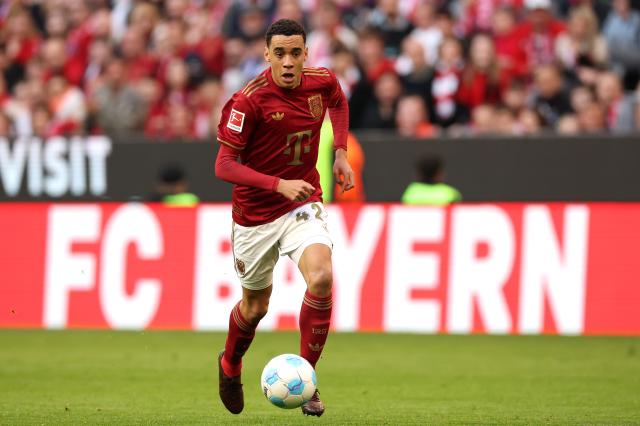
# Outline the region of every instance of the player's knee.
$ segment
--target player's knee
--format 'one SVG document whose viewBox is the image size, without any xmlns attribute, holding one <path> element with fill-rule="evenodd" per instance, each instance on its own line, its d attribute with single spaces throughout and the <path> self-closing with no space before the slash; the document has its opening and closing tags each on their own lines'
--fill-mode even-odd
<svg viewBox="0 0 640 426">
<path fill-rule="evenodd" d="M 332 270 L 330 266 L 326 267 L 323 267 L 309 273 L 309 277 L 308 288 L 310 293 L 315 296 L 322 297 L 327 297 L 331 295 L 332 283 Z"/>
</svg>

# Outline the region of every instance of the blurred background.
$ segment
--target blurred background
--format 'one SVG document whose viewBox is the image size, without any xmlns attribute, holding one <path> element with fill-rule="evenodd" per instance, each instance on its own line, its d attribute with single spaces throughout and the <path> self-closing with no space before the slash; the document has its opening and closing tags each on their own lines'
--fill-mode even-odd
<svg viewBox="0 0 640 426">
<path fill-rule="evenodd" d="M 228 97 L 264 69 L 263 38 L 266 27 L 276 19 L 289 18 L 302 22 L 308 32 L 309 66 L 325 66 L 335 71 L 350 102 L 352 129 L 388 129 L 400 136 L 421 139 L 475 135 L 624 134 L 640 129 L 640 115 L 637 106 L 640 60 L 640 17 L 634 0 L 404 0 L 239 0 L 177 0 L 155 1 L 117 0 L 5 0 L 0 10 L 1 75 L 0 86 L 0 135 L 5 137 L 107 134 L 115 137 L 144 136 L 157 142 L 175 139 L 212 141 L 221 109 Z"/>
</svg>

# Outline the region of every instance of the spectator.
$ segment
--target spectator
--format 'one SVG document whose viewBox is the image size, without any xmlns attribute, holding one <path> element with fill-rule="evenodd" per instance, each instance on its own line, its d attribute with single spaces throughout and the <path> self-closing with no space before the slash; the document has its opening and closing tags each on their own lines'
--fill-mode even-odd
<svg viewBox="0 0 640 426">
<path fill-rule="evenodd" d="M 138 81 L 135 86 L 135 90 L 141 100 L 141 104 L 145 106 L 146 114 L 144 121 L 144 132 L 147 137 L 152 138 L 163 138 L 168 127 L 167 118 L 166 105 L 163 88 L 157 80 L 150 78 L 145 78 Z"/>
<path fill-rule="evenodd" d="M 519 9 L 522 5 L 522 0 L 466 0 L 462 2 L 459 26 L 461 27 L 462 33 L 466 35 L 473 34 L 477 32 L 485 32 L 490 30 L 492 26 L 492 18 L 500 7 L 508 7 L 514 9 Z"/>
<path fill-rule="evenodd" d="M 565 136 L 573 136 L 578 135 L 581 131 L 580 122 L 577 116 L 573 114 L 566 114 L 559 118 L 557 122 L 555 127 L 555 131 L 559 134 Z"/>
<path fill-rule="evenodd" d="M 169 19 L 180 19 L 186 15 L 189 8 L 190 1 L 186 0 L 165 0 L 165 4 L 166 14 Z"/>
<path fill-rule="evenodd" d="M 555 48 L 556 56 L 560 63 L 567 69 L 571 69 L 578 65 L 579 58 L 587 58 L 589 62 L 597 66 L 603 66 L 607 63 L 608 57 L 608 50 L 606 41 L 598 32 L 598 26 L 597 19 L 592 9 L 586 6 L 573 9 L 570 13 L 566 32 L 558 36 L 555 43 Z"/>
<path fill-rule="evenodd" d="M 153 76 L 157 66 L 157 60 L 152 56 L 147 48 L 147 44 L 143 31 L 138 27 L 130 27 L 124 34 L 121 44 L 121 51 L 128 73 L 127 77 L 129 81 L 137 81 L 143 78 Z"/>
<path fill-rule="evenodd" d="M 631 9 L 630 0 L 612 0 L 612 9 L 609 13 L 605 21 L 603 28 L 603 34 L 607 41 L 611 54 L 611 58 L 614 64 L 619 68 L 640 68 L 640 35 L 640 12 Z"/>
<path fill-rule="evenodd" d="M 521 41 L 518 30 L 517 18 L 513 9 L 508 7 L 502 7 L 495 12 L 492 21 L 492 28 L 498 66 L 501 71 L 520 78 L 524 78 L 528 76 L 529 70 L 526 53 L 521 46 Z"/>
<path fill-rule="evenodd" d="M 218 78 L 209 78 L 200 84 L 194 96 L 194 137 L 202 139 L 207 139 L 215 134 L 215 130 L 220 119 L 221 111 L 224 101 L 222 98 L 223 89 Z"/>
<path fill-rule="evenodd" d="M 373 87 L 377 79 L 385 72 L 394 72 L 394 66 L 393 62 L 385 57 L 384 52 L 384 41 L 380 32 L 374 29 L 367 29 L 360 34 L 360 44 L 357 52 L 359 65 L 363 78 L 354 86 L 351 97 L 349 101 L 350 113 L 350 123 L 352 128 L 359 128 L 364 127 L 363 119 L 366 110 L 375 100 L 373 97 Z"/>
<path fill-rule="evenodd" d="M 28 61 L 35 56 L 40 46 L 41 40 L 31 17 L 27 11 L 23 9 L 15 9 L 10 11 L 4 30 L 3 39 L 5 44 L 3 48 L 6 62 L 4 72 L 6 81 L 10 91 L 24 76 L 24 68 Z"/>
<path fill-rule="evenodd" d="M 581 132 L 595 134 L 607 132 L 607 125 L 604 107 L 602 107 L 599 103 L 591 102 L 582 109 L 578 114 L 578 120 Z"/>
<path fill-rule="evenodd" d="M 535 70 L 534 75 L 535 82 L 534 105 L 537 112 L 544 120 L 547 125 L 554 127 L 559 117 L 565 114 L 571 113 L 572 109 L 566 92 L 563 86 L 563 78 L 558 68 L 554 65 L 542 65 Z"/>
<path fill-rule="evenodd" d="M 31 124 L 32 130 L 32 135 L 40 137 L 44 139 L 55 135 L 55 130 L 52 125 L 52 115 L 48 107 L 45 103 L 41 103 L 34 106 L 31 116 L 32 120 Z"/>
<path fill-rule="evenodd" d="M 3 111 L 10 120 L 12 136 L 27 136 L 32 134 L 31 121 L 31 110 L 37 99 L 28 82 L 21 81 L 14 86 L 14 96 L 8 99 L 4 104 Z M 43 94 L 42 99 L 46 98 Z"/>
<path fill-rule="evenodd" d="M 246 47 L 247 49 L 246 43 L 239 38 L 230 38 L 225 41 L 224 48 L 224 57 L 225 69 L 222 75 L 222 83 L 225 90 L 225 99 L 230 98 L 234 93 L 242 88 L 246 82 L 250 80 L 249 76 L 244 73 L 243 64 Z"/>
<path fill-rule="evenodd" d="M 238 36 L 246 42 L 250 42 L 255 40 L 262 39 L 266 29 L 267 23 L 267 18 L 264 10 L 257 6 L 251 5 L 247 5 L 241 9 L 238 22 L 239 28 Z"/>
<path fill-rule="evenodd" d="M 541 117 L 532 109 L 522 109 L 519 113 L 517 117 L 517 130 L 513 133 L 517 134 L 528 135 L 536 135 L 540 133 L 543 125 Z"/>
<path fill-rule="evenodd" d="M 469 60 L 466 65 L 462 74 L 458 96 L 458 101 L 469 109 L 471 109 L 481 104 L 487 103 L 496 104 L 501 98 L 501 94 L 508 82 L 509 77 L 505 71 L 501 71 L 497 64 L 493 40 L 487 34 L 477 34 L 472 38 L 469 56 Z"/>
<path fill-rule="evenodd" d="M 509 135 L 513 135 L 518 133 L 518 123 L 514 114 L 510 109 L 504 106 L 497 106 L 494 110 L 495 132 L 496 134 L 508 136 Z"/>
<path fill-rule="evenodd" d="M 493 134 L 496 132 L 495 119 L 495 110 L 492 105 L 484 104 L 476 107 L 472 110 L 471 114 L 470 135 L 484 135 Z"/>
<path fill-rule="evenodd" d="M 168 106 L 167 119 L 167 130 L 161 138 L 165 139 L 182 140 L 192 141 L 195 137 L 193 115 L 190 109 L 185 105 L 181 103 L 173 103 Z"/>
<path fill-rule="evenodd" d="M 212 29 L 218 27 L 212 24 L 209 13 L 204 10 L 201 10 L 192 12 L 186 20 L 187 24 L 187 28 L 184 39 L 184 56 L 189 68 L 189 73 L 192 81 L 197 82 L 203 81 L 207 75 L 221 76 L 224 70 L 224 39 Z"/>
<path fill-rule="evenodd" d="M 411 23 L 401 13 L 399 6 L 399 0 L 377 0 L 375 7 L 369 15 L 367 25 L 380 31 L 384 42 L 384 52 L 387 57 L 395 57 L 399 55 L 402 40 L 411 32 L 412 28 Z"/>
<path fill-rule="evenodd" d="M 303 27 L 308 28 L 309 26 L 304 12 L 299 1 L 297 0 L 278 0 L 276 3 L 276 8 L 272 16 L 272 22 L 281 19 L 289 19 L 294 20 L 301 23 Z"/>
<path fill-rule="evenodd" d="M 423 157 L 416 165 L 416 169 L 418 177 L 417 181 L 412 182 L 406 189 L 402 196 L 402 203 L 410 205 L 435 205 L 442 206 L 457 202 L 462 201 L 462 197 L 459 191 L 453 187 L 444 183 L 444 164 L 441 158 L 435 155 Z"/>
<path fill-rule="evenodd" d="M 359 81 L 362 79 L 362 75 L 356 64 L 355 54 L 340 43 L 335 43 L 332 47 L 330 67 L 336 75 L 347 98 L 350 99 L 352 92 Z"/>
<path fill-rule="evenodd" d="M 87 114 L 87 108 L 83 92 L 77 87 L 70 84 L 64 76 L 54 76 L 48 81 L 47 88 L 49 103 L 49 109 L 52 113 L 53 125 L 55 128 L 60 129 L 57 133 L 66 133 L 70 132 L 79 133 L 84 129 L 84 124 Z"/>
<path fill-rule="evenodd" d="M 611 6 L 610 7 L 611 0 L 556 0 L 554 3 L 554 10 L 559 18 L 563 20 L 567 19 L 573 9 L 581 7 L 586 7 L 594 11 L 597 18 L 598 26 L 600 27 L 604 21 Z"/>
<path fill-rule="evenodd" d="M 54 75 L 61 74 L 67 76 L 73 73 L 66 68 L 67 60 L 67 56 L 65 42 L 65 38 L 48 38 L 43 44 L 40 54 L 43 61 L 44 71 L 44 78 L 47 79 Z"/>
<path fill-rule="evenodd" d="M 146 113 L 146 106 L 142 104 L 142 99 L 126 81 L 126 71 L 124 62 L 118 58 L 110 62 L 106 70 L 104 83 L 96 90 L 93 101 L 98 124 L 103 132 L 110 135 L 126 134 L 141 131 Z"/>
<path fill-rule="evenodd" d="M 575 87 L 571 90 L 570 96 L 570 100 L 571 106 L 574 112 L 578 113 L 590 104 L 595 101 L 595 95 L 593 91 L 589 86 L 580 85 Z"/>
<path fill-rule="evenodd" d="M 145 2 L 138 2 L 133 8 L 130 15 L 130 27 L 138 30 L 146 41 L 149 42 L 156 27 L 160 22 L 160 16 L 157 8 L 153 3 Z"/>
<path fill-rule="evenodd" d="M 66 37 L 68 32 L 69 27 L 69 23 L 63 9 L 59 8 L 54 9 L 50 10 L 46 17 L 45 30 L 47 37 L 52 38 Z"/>
<path fill-rule="evenodd" d="M 414 12 L 413 19 L 414 28 L 410 34 L 410 37 L 419 43 L 422 47 L 423 52 L 425 56 L 425 62 L 431 66 L 436 62 L 438 55 L 438 49 L 443 37 L 441 29 L 437 26 L 436 13 L 434 3 L 430 2 L 419 2 Z"/>
<path fill-rule="evenodd" d="M 153 33 L 154 55 L 156 56 L 157 64 L 155 77 L 163 84 L 166 84 L 168 66 L 175 58 L 183 58 L 184 30 L 184 23 L 181 21 L 168 21 L 160 24 L 154 29 Z"/>
<path fill-rule="evenodd" d="M 555 18 L 551 12 L 551 0 L 524 0 L 524 4 L 527 10 L 525 23 L 524 21 L 520 27 L 518 36 L 524 48 L 527 60 L 527 64 L 531 68 L 552 63 L 555 58 L 555 43 L 557 36 L 565 30 L 563 23 Z"/>
<path fill-rule="evenodd" d="M 178 104 L 186 105 L 189 101 L 190 94 L 189 87 L 189 73 L 186 63 L 178 58 L 173 58 L 167 63 L 166 78 L 166 100 L 169 105 Z"/>
<path fill-rule="evenodd" d="M 412 37 L 407 37 L 403 43 L 402 54 L 396 62 L 396 69 L 401 76 L 406 94 L 413 94 L 421 96 L 426 103 L 427 98 L 427 90 L 429 82 L 432 76 L 432 70 L 426 62 L 422 44 Z"/>
<path fill-rule="evenodd" d="M 598 104 L 605 108 L 606 126 L 609 130 L 617 133 L 624 132 L 631 132 L 634 128 L 634 99 L 632 95 L 625 96 L 620 78 L 613 72 L 605 72 L 600 75 L 596 88 Z"/>
<path fill-rule="evenodd" d="M 638 101 L 615 87 L 623 77 L 625 90 L 634 90 L 640 65 L 640 17 L 635 0 L 431 0 L 319 0 L 300 2 L 292 0 L 118 0 L 109 2 L 102 0 L 17 0 L 4 3 L 0 13 L 0 68 L 7 90 L 0 90 L 0 110 L 8 116 L 12 134 L 20 135 L 99 131 L 98 118 L 108 116 L 97 102 L 97 94 L 111 93 L 107 67 L 116 55 L 123 58 L 127 84 L 140 108 L 121 125 L 163 139 L 175 133 L 201 138 L 211 137 L 210 121 L 217 117 L 220 102 L 239 89 L 264 68 L 263 28 L 277 16 L 312 21 L 308 38 L 309 64 L 332 67 L 349 99 L 352 127 L 396 127 L 394 95 L 381 102 L 378 91 L 423 96 L 430 120 L 451 136 L 464 133 L 533 134 L 542 126 L 570 131 L 587 105 L 593 118 L 599 116 L 591 104 L 594 98 L 605 110 L 607 129 L 612 132 L 633 132 Z M 60 127 L 56 112 L 59 103 L 49 106 L 49 88 L 55 99 L 79 105 L 78 115 Z M 561 68 L 558 74 L 543 67 L 558 62 Z M 606 15 L 601 35 L 596 22 Z M 462 45 L 470 48 L 466 65 Z M 475 117 L 467 128 L 470 109 Z M 602 77 L 613 71 L 620 77 Z M 598 87 L 598 97 L 588 92 Z M 607 49 L 613 64 L 608 65 Z M 107 104 L 112 113 L 117 109 Z"/>
<path fill-rule="evenodd" d="M 403 137 L 412 138 L 432 138 L 438 136 L 438 129 L 429 122 L 427 114 L 426 106 L 422 97 L 415 95 L 401 97 L 398 103 L 396 118 L 396 127 L 399 135 Z"/>
<path fill-rule="evenodd" d="M 375 81 L 373 102 L 369 103 L 364 112 L 361 122 L 361 127 L 366 128 L 394 129 L 397 104 L 399 98 L 402 92 L 402 86 L 399 78 L 392 70 L 383 74 Z"/>
<path fill-rule="evenodd" d="M 458 93 L 460 86 L 464 62 L 462 54 L 462 46 L 456 38 L 446 37 L 440 46 L 439 58 L 436 63 L 433 75 L 428 87 L 428 109 L 431 122 L 441 127 L 448 127 L 455 123 L 462 123 L 466 121 L 467 112 L 463 106 L 457 102 Z"/>
<path fill-rule="evenodd" d="M 109 63 L 113 57 L 113 50 L 108 40 L 101 38 L 92 41 L 89 47 L 89 55 L 87 65 L 84 72 L 83 82 L 83 86 L 87 92 L 91 92 L 94 88 Z"/>
<path fill-rule="evenodd" d="M 323 0 L 312 17 L 313 29 L 310 33 L 307 40 L 308 52 L 308 65 L 313 66 L 327 67 L 331 64 L 332 48 L 337 42 L 346 49 L 354 52 L 358 46 L 358 38 L 355 32 L 343 24 L 341 20 L 340 11 L 335 3 L 331 0 Z"/>
<path fill-rule="evenodd" d="M 525 84 L 520 80 L 511 80 L 509 84 L 502 93 L 502 97 L 501 100 L 502 104 L 509 108 L 514 114 L 519 114 L 522 110 L 526 108 L 527 98 L 527 90 Z"/>
</svg>

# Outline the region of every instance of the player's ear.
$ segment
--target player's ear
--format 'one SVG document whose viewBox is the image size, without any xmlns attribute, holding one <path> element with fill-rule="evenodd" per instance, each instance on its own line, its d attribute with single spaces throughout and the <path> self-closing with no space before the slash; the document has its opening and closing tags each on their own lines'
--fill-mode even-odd
<svg viewBox="0 0 640 426">
<path fill-rule="evenodd" d="M 265 45 L 264 52 L 264 57 L 265 61 L 270 62 L 269 51 L 269 47 Z"/>
<path fill-rule="evenodd" d="M 308 49 L 305 45 L 304 52 L 304 60 L 306 61 L 308 58 Z"/>
</svg>

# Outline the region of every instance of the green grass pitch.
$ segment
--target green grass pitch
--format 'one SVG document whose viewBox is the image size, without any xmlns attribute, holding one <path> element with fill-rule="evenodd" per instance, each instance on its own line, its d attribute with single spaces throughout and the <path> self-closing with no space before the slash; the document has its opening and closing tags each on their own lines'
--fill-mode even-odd
<svg viewBox="0 0 640 426">
<path fill-rule="evenodd" d="M 0 424 L 158 424 L 162 425 L 185 424 L 327 425 L 482 424 L 640 424 L 640 338 L 526 336 L 458 336 L 391 334 L 331 334 L 318 369 L 319 387 L 327 409 L 322 418 L 305 418 L 299 410 L 282 410 L 269 404 L 260 392 L 259 377 L 263 366 L 275 354 L 297 351 L 298 333 L 259 333 L 244 361 L 245 409 L 238 417 L 226 412 L 218 398 L 216 356 L 226 337 L 222 333 L 1 330 L 0 335 Z"/>
</svg>

